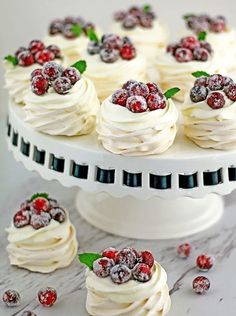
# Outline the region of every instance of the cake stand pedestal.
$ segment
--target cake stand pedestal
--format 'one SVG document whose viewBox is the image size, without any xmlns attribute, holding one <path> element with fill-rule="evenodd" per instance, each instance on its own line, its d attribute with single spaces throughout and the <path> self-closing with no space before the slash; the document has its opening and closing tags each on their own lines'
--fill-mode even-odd
<svg viewBox="0 0 236 316">
<path fill-rule="evenodd" d="M 63 186 L 70 187 L 75 186 L 80 188 L 77 198 L 77 204 L 80 214 L 93 225 L 107 232 L 131 238 L 149 239 L 172 238 L 182 237 L 199 232 L 211 226 L 219 220 L 223 212 L 223 202 L 222 195 L 228 194 L 236 188 L 236 151 L 222 151 L 201 149 L 185 138 L 180 128 L 174 144 L 168 151 L 159 156 L 139 157 L 125 157 L 107 152 L 98 142 L 96 134 L 80 137 L 55 137 L 42 134 L 33 130 L 24 123 L 24 109 L 14 104 L 9 104 L 9 116 L 7 125 L 8 145 L 16 160 L 22 162 L 26 168 L 32 171 L 37 171 L 45 180 L 58 180 Z"/>
</svg>

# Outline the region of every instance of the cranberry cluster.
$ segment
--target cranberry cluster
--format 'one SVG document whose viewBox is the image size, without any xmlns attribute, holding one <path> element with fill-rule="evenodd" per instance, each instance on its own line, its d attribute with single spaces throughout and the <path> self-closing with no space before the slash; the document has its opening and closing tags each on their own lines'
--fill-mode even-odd
<svg viewBox="0 0 236 316">
<path fill-rule="evenodd" d="M 113 34 L 106 34 L 102 36 L 101 42 L 94 41 L 90 41 L 87 48 L 88 53 L 91 55 L 99 54 L 102 61 L 106 63 L 113 63 L 119 59 L 120 58 L 124 59 L 125 60 L 131 60 L 136 57 L 136 50 L 133 44 L 129 38 L 127 37 L 121 38 L 120 36 Z"/>
<path fill-rule="evenodd" d="M 138 82 L 134 80 L 130 80 L 123 85 L 122 89 L 117 90 L 112 96 L 112 103 L 125 107 L 131 111 L 135 113 L 139 113 L 147 111 L 151 111 L 159 109 L 164 109 L 166 106 L 166 99 L 160 88 L 154 83 L 150 82 L 146 84 L 141 82 Z"/>
<path fill-rule="evenodd" d="M 144 28 L 151 28 L 153 25 L 153 21 L 155 18 L 155 14 L 150 6 L 146 5 L 147 6 L 141 7 L 133 6 L 129 9 L 126 11 L 119 11 L 114 14 L 114 19 L 122 23 L 122 27 L 126 29 L 132 29 L 136 27 L 136 26 L 140 26 Z"/>
<path fill-rule="evenodd" d="M 225 17 L 223 16 L 218 16 L 213 18 L 206 14 L 202 14 L 198 15 L 191 14 L 184 17 L 185 18 L 187 27 L 192 30 L 197 34 L 204 31 L 209 31 L 214 33 L 218 33 L 225 32 L 227 29 L 227 22 Z"/>
<path fill-rule="evenodd" d="M 203 61 L 201 62 L 203 62 L 207 61 L 212 53 L 212 49 L 211 45 L 207 42 L 198 40 L 195 36 L 188 36 L 181 39 L 180 42 L 171 44 L 167 46 L 167 52 L 173 55 L 178 62 Z"/>
<path fill-rule="evenodd" d="M 150 280 L 152 276 L 152 268 L 154 264 L 154 258 L 152 253 L 148 251 L 137 252 L 134 248 L 124 248 L 119 251 L 113 247 L 105 249 L 102 253 L 102 258 L 97 259 L 93 263 L 93 272 L 99 277 L 104 278 L 110 276 L 112 281 L 117 284 L 122 284 L 127 282 L 132 279 L 136 280 L 139 282 L 146 282 Z"/>
<path fill-rule="evenodd" d="M 64 69 L 63 67 L 55 62 L 48 62 L 44 64 L 43 69 L 36 69 L 32 72 L 31 77 L 31 88 L 34 93 L 38 95 L 44 95 L 48 90 L 52 86 L 55 91 L 59 94 L 67 94 L 75 83 L 80 80 L 81 76 L 80 72 L 74 67 L 68 67 Z"/>
<path fill-rule="evenodd" d="M 232 101 L 236 101 L 236 84 L 231 78 L 223 76 L 219 74 L 215 74 L 208 77 L 204 76 L 197 78 L 194 84 L 194 86 L 190 91 L 190 96 L 191 100 L 195 103 L 200 102 L 206 100 L 207 104 L 213 109 L 217 109 L 222 108 L 225 104 L 225 98 L 224 93 L 226 97 Z"/>
<path fill-rule="evenodd" d="M 49 34 L 52 35 L 62 34 L 65 38 L 69 39 L 73 39 L 77 37 L 78 37 L 78 35 L 74 30 L 74 26 L 79 26 L 82 30 L 85 35 L 87 35 L 88 28 L 89 29 L 93 29 L 96 27 L 90 22 L 86 22 L 83 18 L 79 17 L 73 17 L 69 16 L 63 19 L 57 19 L 51 22 L 50 26 L 49 27 Z"/>
<path fill-rule="evenodd" d="M 27 200 L 21 204 L 20 209 L 13 217 L 13 223 L 16 228 L 21 228 L 30 225 L 36 230 L 45 227 L 49 225 L 52 219 L 60 223 L 64 222 L 66 218 L 66 212 L 61 208 L 56 200 L 50 198 L 45 194 L 39 195 L 41 194 L 36 194 L 29 200 Z"/>
</svg>

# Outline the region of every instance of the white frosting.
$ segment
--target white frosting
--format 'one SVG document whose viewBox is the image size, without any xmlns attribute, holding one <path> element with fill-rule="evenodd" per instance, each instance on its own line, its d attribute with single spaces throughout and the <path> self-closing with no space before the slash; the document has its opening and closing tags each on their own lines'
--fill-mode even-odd
<svg viewBox="0 0 236 316">
<path fill-rule="evenodd" d="M 66 222 L 60 223 L 52 219 L 49 225 L 43 228 L 36 230 L 30 225 L 20 228 L 16 228 L 12 222 L 10 228 L 7 228 L 9 245 L 7 247 L 8 252 L 11 265 L 13 265 L 30 270 L 31 271 L 45 273 L 49 273 L 57 269 L 66 267 L 71 264 L 77 253 L 78 244 L 77 244 L 75 228 L 70 222 L 68 213 L 66 211 Z"/>
<path fill-rule="evenodd" d="M 153 273 L 151 280 L 145 283 L 141 283 L 132 279 L 126 283 L 119 285 L 113 283 L 110 277 L 104 278 L 100 278 L 95 275 L 93 271 L 88 271 L 86 276 L 86 286 L 88 291 L 87 298 L 86 307 L 89 314 L 95 316 L 135 316 L 139 315 L 146 316 L 163 316 L 167 314 L 170 308 L 171 303 L 167 283 L 167 276 L 165 270 L 156 262 L 151 272 Z"/>
<path fill-rule="evenodd" d="M 48 93 L 42 96 L 38 96 L 29 90 L 25 98 L 25 102 L 26 106 L 24 108 L 26 116 L 25 120 L 30 126 L 38 131 L 51 135 L 57 135 L 72 136 L 88 134 L 94 129 L 97 112 L 100 104 L 99 103 L 93 83 L 89 80 L 83 77 L 72 87 L 72 88 L 68 94 L 62 95 L 56 93 L 53 88 L 49 89 Z"/>
<path fill-rule="evenodd" d="M 120 59 L 113 63 L 106 63 L 101 60 L 99 55 L 89 55 L 86 50 L 82 54 L 83 60 L 84 58 L 87 62 L 86 78 L 87 77 L 92 80 L 94 84 L 100 100 L 102 101 L 110 95 L 117 89 L 121 87 L 127 80 L 133 79 L 144 82 L 147 81 L 147 71 L 145 58 L 139 54 L 133 59 L 129 61 Z"/>
<path fill-rule="evenodd" d="M 219 73 L 224 72 L 224 69 L 220 65 L 218 60 L 215 56 L 211 57 L 208 61 L 204 62 L 198 61 L 193 61 L 182 63 L 178 62 L 173 56 L 164 49 L 158 55 L 155 63 L 160 75 L 159 83 L 164 91 L 176 86 L 182 90 L 173 97 L 179 101 L 183 102 L 186 94 L 190 91 L 194 83 L 195 79 L 192 75 L 192 73 L 199 70 L 204 71 L 210 74 Z"/>
<path fill-rule="evenodd" d="M 159 154 L 167 150 L 172 145 L 176 135 L 176 122 L 178 118 L 178 112 L 172 100 L 168 99 L 166 108 L 153 111 L 149 111 L 141 113 L 134 113 L 130 111 L 125 107 L 113 104 L 111 101 L 111 96 L 103 102 L 97 121 L 97 131 L 99 140 L 101 141 L 105 149 L 114 153 L 129 156 Z"/>
<path fill-rule="evenodd" d="M 207 105 L 206 100 L 201 102 L 195 103 L 192 102 L 189 96 L 187 97 L 183 106 L 182 111 L 184 122 L 184 131 L 185 135 L 198 145 L 204 148 L 229 149 L 236 148 L 236 103 L 227 98 L 223 91 L 219 91 L 224 95 L 226 103 L 223 108 L 215 110 L 211 108 Z"/>
</svg>

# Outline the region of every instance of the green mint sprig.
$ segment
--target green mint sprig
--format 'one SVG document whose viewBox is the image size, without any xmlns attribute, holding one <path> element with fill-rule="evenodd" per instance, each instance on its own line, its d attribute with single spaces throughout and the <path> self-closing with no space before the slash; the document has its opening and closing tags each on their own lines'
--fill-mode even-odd
<svg viewBox="0 0 236 316">
<path fill-rule="evenodd" d="M 151 5 L 147 4 L 143 6 L 143 12 L 147 13 L 151 11 Z"/>
<path fill-rule="evenodd" d="M 81 26 L 81 25 L 78 24 L 74 24 L 71 29 L 72 33 L 76 36 L 78 37 L 82 34 L 83 30 Z"/>
<path fill-rule="evenodd" d="M 18 65 L 18 61 L 16 57 L 12 55 L 8 55 L 4 57 L 4 60 L 8 61 L 10 63 L 14 66 Z"/>
<path fill-rule="evenodd" d="M 199 33 L 198 36 L 198 40 L 201 41 L 205 41 L 207 36 L 207 32 L 203 31 Z"/>
<path fill-rule="evenodd" d="M 206 73 L 208 72 L 202 71 L 196 71 L 191 74 L 196 78 L 203 77 L 201 76 L 210 77 L 210 74 Z"/>
<path fill-rule="evenodd" d="M 181 89 L 177 87 L 173 87 L 175 88 L 172 88 L 166 91 L 164 94 L 167 100 L 168 99 L 169 99 L 179 92 Z"/>
<path fill-rule="evenodd" d="M 92 28 L 89 28 L 87 31 L 87 35 L 91 42 L 92 41 L 98 43 L 99 43 L 100 40 L 99 40 L 98 36 Z"/>
<path fill-rule="evenodd" d="M 93 269 L 93 265 L 94 261 L 97 261 L 95 260 L 99 259 L 103 257 L 98 253 L 83 253 L 78 255 L 78 258 L 80 262 L 81 263 L 85 265 L 91 270 Z"/>
<path fill-rule="evenodd" d="M 49 195 L 46 193 L 35 193 L 37 194 L 33 194 L 30 199 L 30 201 L 32 201 L 37 198 L 42 197 L 40 198 L 44 198 L 48 200 L 49 199 Z"/>
<path fill-rule="evenodd" d="M 70 67 L 73 67 L 77 69 L 81 74 L 84 73 L 87 67 L 87 64 L 85 60 L 80 60 L 76 62 Z"/>
</svg>

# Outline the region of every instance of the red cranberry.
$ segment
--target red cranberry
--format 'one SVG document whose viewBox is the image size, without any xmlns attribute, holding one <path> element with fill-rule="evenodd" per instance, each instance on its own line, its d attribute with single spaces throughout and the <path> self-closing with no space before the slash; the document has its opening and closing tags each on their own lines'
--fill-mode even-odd
<svg viewBox="0 0 236 316">
<path fill-rule="evenodd" d="M 194 83 L 195 86 L 201 86 L 208 87 L 208 77 L 200 77 L 196 79 Z"/>
<path fill-rule="evenodd" d="M 182 63 L 183 62 L 188 62 L 193 60 L 193 55 L 191 50 L 184 48 L 178 48 L 175 53 L 175 57 L 177 61 Z"/>
<path fill-rule="evenodd" d="M 115 261 L 116 260 L 116 256 L 118 252 L 118 250 L 112 247 L 108 247 L 110 248 L 106 248 L 104 251 L 103 249 L 102 256 L 107 258 L 112 259 Z"/>
<path fill-rule="evenodd" d="M 73 86 L 77 81 L 79 81 L 81 77 L 81 76 L 80 72 L 75 68 L 73 67 L 68 67 L 63 71 L 62 76 L 67 77 L 70 81 Z"/>
<path fill-rule="evenodd" d="M 29 311 L 25 311 L 20 315 L 23 316 L 38 316 L 33 312 Z"/>
<path fill-rule="evenodd" d="M 18 228 L 19 228 L 29 225 L 30 221 L 30 214 L 28 210 L 23 209 L 19 211 L 14 215 L 13 222 L 15 227 Z"/>
<path fill-rule="evenodd" d="M 149 90 L 149 93 L 155 93 L 153 94 L 160 92 L 161 92 L 161 91 L 157 84 L 153 83 L 154 82 L 150 82 L 146 84 Z"/>
<path fill-rule="evenodd" d="M 208 42 L 204 41 L 200 41 L 200 46 L 201 48 L 205 48 L 209 53 L 210 55 L 212 52 L 212 48 L 210 44 Z"/>
<path fill-rule="evenodd" d="M 19 54 L 24 51 L 28 51 L 27 48 L 23 47 L 19 47 L 19 48 L 15 53 L 15 57 L 18 59 Z"/>
<path fill-rule="evenodd" d="M 132 276 L 133 274 L 134 279 L 140 282 L 146 282 L 150 280 L 152 275 L 150 267 L 147 264 L 143 263 L 138 263 L 134 268 L 132 271 Z"/>
<path fill-rule="evenodd" d="M 134 58 L 135 58 L 136 54 L 136 50 L 134 46 L 131 44 L 124 44 L 120 49 L 120 55 L 122 59 L 126 60 L 130 60 Z"/>
<path fill-rule="evenodd" d="M 149 89 L 147 85 L 141 82 L 137 82 L 130 86 L 129 91 L 130 96 L 143 96 L 145 99 L 149 93 Z"/>
<path fill-rule="evenodd" d="M 221 19 L 216 19 L 212 21 L 211 20 L 210 27 L 210 31 L 217 33 L 225 32 L 226 30 L 226 25 L 225 21 L 224 21 Z"/>
<path fill-rule="evenodd" d="M 139 113 L 144 112 L 147 110 L 147 103 L 144 97 L 140 96 L 132 96 L 127 99 L 126 106 L 129 110 L 135 113 Z"/>
<path fill-rule="evenodd" d="M 90 41 L 88 44 L 87 49 L 88 53 L 91 55 L 99 54 L 101 49 L 100 43 L 98 43 L 94 41 Z"/>
<path fill-rule="evenodd" d="M 20 295 L 17 291 L 13 290 L 10 289 L 10 290 L 5 291 L 2 298 L 3 302 L 9 307 L 15 307 L 20 305 L 21 301 Z"/>
<path fill-rule="evenodd" d="M 228 98 L 233 101 L 236 101 L 236 84 L 234 83 L 232 83 L 230 84 L 224 88 L 225 93 Z"/>
<path fill-rule="evenodd" d="M 207 100 L 207 104 L 213 109 L 218 109 L 222 108 L 225 104 L 225 100 L 223 95 L 219 92 L 213 92 L 208 96 Z"/>
<path fill-rule="evenodd" d="M 55 62 L 53 61 L 52 61 L 44 64 L 42 72 L 44 77 L 50 81 L 54 81 L 57 78 L 61 76 L 63 70 L 61 66 Z"/>
<path fill-rule="evenodd" d="M 61 223 L 63 223 L 64 222 L 66 218 L 66 214 L 64 210 L 62 208 L 58 207 L 53 207 L 49 212 L 52 218 L 53 219 L 58 222 Z"/>
<path fill-rule="evenodd" d="M 104 278 L 110 275 L 111 269 L 114 265 L 114 261 L 112 259 L 106 258 L 102 258 L 95 260 L 93 263 L 93 271 L 98 277 L 103 278 Z"/>
<path fill-rule="evenodd" d="M 137 6 L 132 6 L 128 11 L 128 13 L 134 16 L 139 17 L 142 12 L 140 8 Z"/>
<path fill-rule="evenodd" d="M 31 88 L 34 93 L 38 95 L 43 95 L 47 92 L 49 87 L 49 83 L 47 79 L 43 76 L 42 75 L 38 75 L 34 77 L 33 76 L 31 83 Z"/>
<path fill-rule="evenodd" d="M 41 305 L 45 307 L 50 307 L 54 305 L 57 299 L 57 293 L 55 289 L 50 287 L 46 287 L 48 288 L 41 289 L 38 293 L 38 299 Z"/>
<path fill-rule="evenodd" d="M 50 51 L 54 54 L 55 58 L 61 58 L 61 52 L 60 48 L 56 45 L 49 45 L 46 49 Z"/>
<path fill-rule="evenodd" d="M 210 76 L 208 80 L 208 85 L 209 89 L 213 91 L 215 90 L 219 90 L 223 89 L 224 85 L 224 76 L 223 76 L 219 74 L 215 74 L 211 76 Z"/>
<path fill-rule="evenodd" d="M 153 94 L 152 93 L 147 96 L 147 104 L 148 108 L 152 111 L 152 110 L 163 109 L 166 107 L 166 99 L 164 95 L 160 92 Z"/>
<path fill-rule="evenodd" d="M 224 79 L 224 87 L 225 87 L 234 83 L 233 79 L 229 77 L 225 76 Z"/>
<path fill-rule="evenodd" d="M 139 22 L 142 27 L 147 28 L 151 28 L 153 25 L 153 20 L 151 16 L 147 14 L 142 14 L 139 18 Z"/>
<path fill-rule="evenodd" d="M 127 282 L 131 279 L 132 273 L 130 269 L 124 264 L 118 264 L 113 267 L 112 268 L 110 274 L 112 281 L 117 284 L 122 284 Z"/>
<path fill-rule="evenodd" d="M 49 209 L 49 202 L 46 198 L 42 197 L 39 197 L 35 198 L 32 202 L 33 207 L 35 210 L 40 212 L 41 211 L 48 211 Z"/>
<path fill-rule="evenodd" d="M 36 54 L 38 51 L 42 51 L 44 48 L 45 47 L 42 41 L 38 40 L 32 40 L 29 45 L 29 50 L 30 50 L 32 54 Z"/>
<path fill-rule="evenodd" d="M 53 21 L 52 21 L 49 27 L 49 34 L 51 35 L 55 35 L 61 33 L 64 27 L 64 25 L 63 21 L 59 20 L 55 20 Z"/>
<path fill-rule="evenodd" d="M 30 51 L 28 50 L 26 50 L 19 53 L 18 57 L 18 61 L 19 65 L 24 67 L 29 66 L 30 66 L 35 63 L 34 57 Z"/>
<path fill-rule="evenodd" d="M 199 276 L 197 277 L 193 280 L 193 284 L 192 284 L 194 292 L 198 294 L 204 294 L 208 291 L 210 287 L 210 283 L 209 279 L 203 276 Z"/>
<path fill-rule="evenodd" d="M 167 52 L 173 54 L 171 55 L 175 55 L 176 50 L 181 47 L 180 46 L 178 43 L 172 43 L 174 44 L 169 44 L 166 49 Z"/>
<path fill-rule="evenodd" d="M 204 48 L 200 48 L 202 47 L 194 49 L 193 54 L 194 59 L 198 61 L 203 61 L 203 62 L 208 60 L 209 56 L 209 52 Z"/>
<path fill-rule="evenodd" d="M 42 65 L 47 62 L 51 61 L 55 59 L 55 56 L 53 52 L 48 49 L 45 49 L 36 53 L 35 58 L 36 62 L 40 64 L 41 65 Z"/>
<path fill-rule="evenodd" d="M 103 62 L 108 63 L 113 63 L 119 59 L 119 51 L 114 49 L 110 49 L 104 48 L 100 50 L 100 57 Z"/>
<path fill-rule="evenodd" d="M 30 224 L 33 228 L 37 230 L 44 227 L 48 226 L 50 224 L 51 218 L 50 214 L 45 212 L 41 212 L 41 214 L 36 214 L 38 213 L 32 214 L 30 222 Z"/>
<path fill-rule="evenodd" d="M 120 48 L 122 45 L 122 40 L 118 35 L 112 34 L 107 34 L 103 35 L 102 39 L 102 43 L 104 48 L 113 49 L 120 49 Z"/>
<path fill-rule="evenodd" d="M 59 94 L 67 94 L 70 90 L 72 87 L 72 85 L 70 81 L 67 77 L 60 77 L 56 79 L 53 83 L 53 87 L 55 91 Z"/>
<path fill-rule="evenodd" d="M 127 81 L 124 85 L 123 83 L 122 89 L 124 89 L 128 91 L 129 91 L 130 88 L 133 84 L 138 83 L 136 80 L 131 80 Z"/>
<path fill-rule="evenodd" d="M 39 76 L 43 76 L 42 69 L 37 69 L 33 70 L 33 72 L 31 74 L 31 79 L 36 76 L 41 75 Z"/>
<path fill-rule="evenodd" d="M 207 98 L 208 93 L 208 89 L 206 87 L 202 86 L 194 86 L 190 91 L 190 99 L 195 103 L 203 101 Z"/>
<path fill-rule="evenodd" d="M 124 11 L 117 11 L 116 13 L 115 11 L 114 17 L 115 21 L 123 21 L 126 16 L 126 12 Z"/>
<path fill-rule="evenodd" d="M 154 257 L 152 253 L 148 251 L 145 251 L 141 252 L 141 257 L 142 263 L 143 263 L 147 265 L 151 268 L 153 267 L 154 263 Z"/>
<path fill-rule="evenodd" d="M 137 17 L 134 16 L 130 14 L 126 16 L 123 21 L 122 26 L 126 29 L 133 29 L 137 24 L 138 26 L 138 21 Z"/>
<path fill-rule="evenodd" d="M 192 36 L 187 36 L 189 37 L 186 37 L 181 40 L 181 44 L 182 48 L 185 48 L 190 50 L 194 50 L 196 48 L 200 47 L 200 43 L 196 37 Z"/>
<path fill-rule="evenodd" d="M 73 39 L 77 37 L 77 36 L 73 31 L 74 24 L 70 23 L 66 24 L 65 24 L 63 29 L 62 32 L 65 38 L 69 39 Z"/>
<path fill-rule="evenodd" d="M 128 91 L 124 89 L 120 89 L 116 91 L 112 96 L 112 103 L 117 104 L 122 106 L 126 106 L 126 102 L 129 96 Z"/>
<path fill-rule="evenodd" d="M 192 249 L 191 245 L 189 243 L 186 243 L 179 245 L 177 249 L 178 256 L 181 258 L 185 258 L 184 259 L 189 257 L 191 253 Z"/>
<path fill-rule="evenodd" d="M 213 257 L 206 254 L 201 254 L 203 255 L 198 256 L 196 260 L 196 264 L 198 269 L 201 271 L 206 271 L 210 270 L 213 266 L 214 265 L 214 261 Z"/>
<path fill-rule="evenodd" d="M 116 263 L 119 264 L 124 264 L 131 269 L 133 269 L 136 263 L 137 257 L 137 255 L 133 248 L 125 248 L 118 252 L 118 253 L 116 257 Z"/>
</svg>

